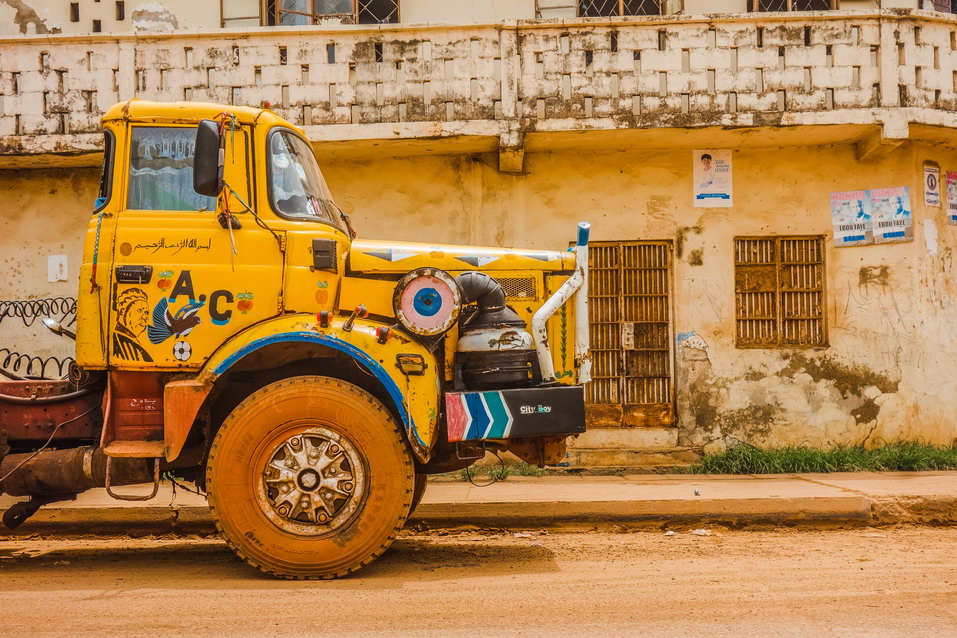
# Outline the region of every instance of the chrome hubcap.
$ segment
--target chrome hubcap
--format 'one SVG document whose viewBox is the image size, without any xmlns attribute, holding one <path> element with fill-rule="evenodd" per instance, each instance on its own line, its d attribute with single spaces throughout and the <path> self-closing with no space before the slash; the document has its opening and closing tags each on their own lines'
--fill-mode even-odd
<svg viewBox="0 0 957 638">
<path fill-rule="evenodd" d="M 265 515 L 280 528 L 299 535 L 320 535 L 333 532 L 348 522 L 358 509 L 365 485 L 365 475 L 359 452 L 351 442 L 339 433 L 320 427 L 315 427 L 289 437 L 276 447 L 263 468 L 257 499 Z"/>
</svg>

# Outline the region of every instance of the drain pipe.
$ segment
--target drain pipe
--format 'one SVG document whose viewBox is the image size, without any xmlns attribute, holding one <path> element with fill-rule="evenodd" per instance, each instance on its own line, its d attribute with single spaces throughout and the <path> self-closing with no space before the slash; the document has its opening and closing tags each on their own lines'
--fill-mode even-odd
<svg viewBox="0 0 957 638">
<path fill-rule="evenodd" d="M 588 245 L 590 224 L 582 221 L 578 226 L 578 236 L 576 244 L 571 250 L 576 253 L 576 263 L 575 272 L 533 316 L 532 323 L 532 331 L 543 382 L 547 383 L 555 381 L 554 365 L 547 338 L 547 321 L 577 292 L 575 303 L 576 323 L 575 363 L 578 368 L 578 384 L 590 381 L 591 358 L 589 353 L 588 284 Z"/>
</svg>

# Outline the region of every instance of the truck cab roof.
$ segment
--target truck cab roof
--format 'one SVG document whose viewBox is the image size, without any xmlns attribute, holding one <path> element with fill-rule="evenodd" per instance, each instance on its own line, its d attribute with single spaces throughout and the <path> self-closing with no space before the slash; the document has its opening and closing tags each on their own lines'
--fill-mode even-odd
<svg viewBox="0 0 957 638">
<path fill-rule="evenodd" d="M 199 102 L 162 102 L 134 99 L 114 104 L 106 113 L 101 120 L 103 124 L 113 121 L 129 121 L 145 123 L 196 123 L 204 119 L 214 119 L 224 112 L 234 115 L 240 124 L 253 124 L 282 125 L 293 129 L 302 134 L 302 130 L 268 109 L 251 107 Z"/>
</svg>

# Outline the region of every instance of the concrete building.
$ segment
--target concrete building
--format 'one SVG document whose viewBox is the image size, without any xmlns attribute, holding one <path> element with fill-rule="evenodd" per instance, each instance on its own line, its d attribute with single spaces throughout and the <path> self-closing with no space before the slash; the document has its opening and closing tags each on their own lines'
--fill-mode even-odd
<svg viewBox="0 0 957 638">
<path fill-rule="evenodd" d="M 957 439 L 957 284 L 954 267 L 957 231 L 947 207 L 957 196 L 941 185 L 957 164 L 957 22 L 941 1 L 929 12 L 910 2 L 769 0 L 572 2 L 561 0 L 487 2 L 400 0 L 389 24 L 363 24 L 362 0 L 336 15 L 306 16 L 307 25 L 274 27 L 276 4 L 252 2 L 238 15 L 232 3 L 126 2 L 125 21 L 101 18 L 99 34 L 82 22 L 114 3 L 78 2 L 79 22 L 71 22 L 58 2 L 0 0 L 0 23 L 18 26 L 0 40 L 0 225 L 1 301 L 75 296 L 80 244 L 95 196 L 102 145 L 97 119 L 112 103 L 131 98 L 269 104 L 308 132 L 339 203 L 365 236 L 436 242 L 551 247 L 566 245 L 575 221 L 591 220 L 596 241 L 591 285 L 595 381 L 590 387 L 590 431 L 577 441 L 572 461 L 608 464 L 655 463 L 741 441 L 760 446 L 873 444 L 905 438 L 949 445 Z M 8 317 L 0 319 L 0 346 L 42 357 L 67 354 L 68 345 Z M 873 222 L 858 240 L 854 215 L 873 205 Z M 176 19 L 133 19 L 166 11 Z M 939 188 L 926 194 L 928 173 Z"/>
</svg>

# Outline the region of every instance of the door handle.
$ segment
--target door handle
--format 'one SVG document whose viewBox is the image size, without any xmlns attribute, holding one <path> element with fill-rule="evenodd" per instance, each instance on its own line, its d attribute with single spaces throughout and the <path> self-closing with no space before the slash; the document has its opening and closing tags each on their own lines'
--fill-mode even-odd
<svg viewBox="0 0 957 638">
<path fill-rule="evenodd" d="M 148 284 L 151 279 L 153 268 L 148 265 L 123 265 L 115 267 L 115 278 L 117 283 L 128 284 Z"/>
</svg>

